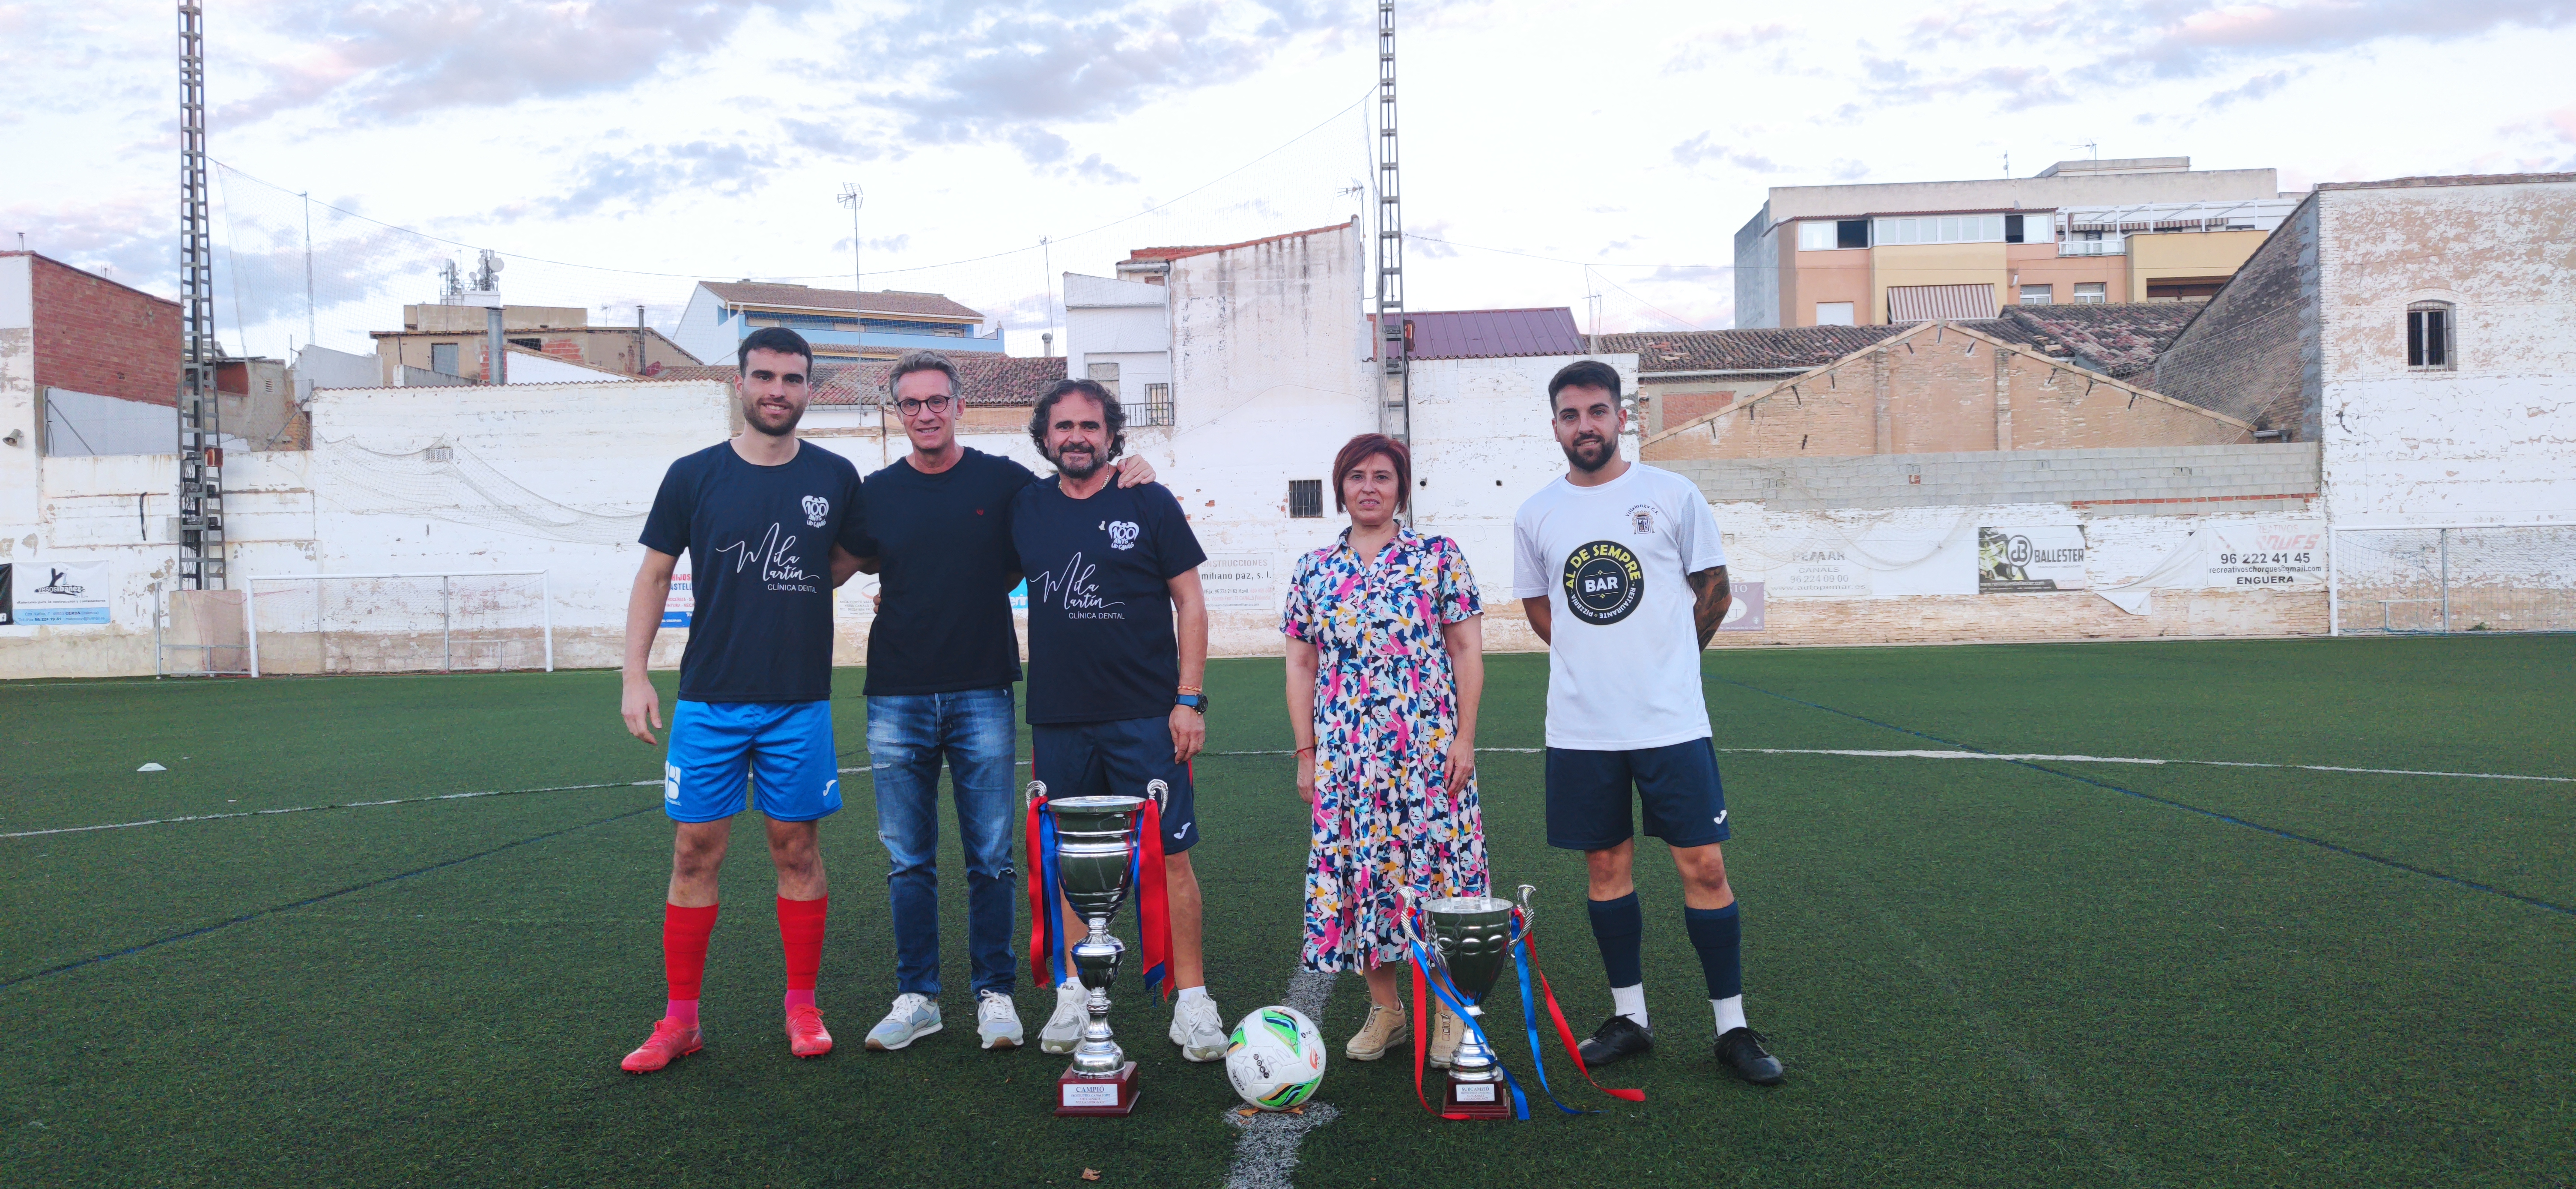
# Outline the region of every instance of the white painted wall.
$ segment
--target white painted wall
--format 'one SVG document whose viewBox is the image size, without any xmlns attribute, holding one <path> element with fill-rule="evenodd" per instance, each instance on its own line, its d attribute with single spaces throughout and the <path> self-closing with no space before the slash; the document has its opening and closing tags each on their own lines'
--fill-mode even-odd
<svg viewBox="0 0 2576 1189">
<path fill-rule="evenodd" d="M 2330 511 L 2338 526 L 2475 521 L 2576 519 L 2576 257 L 2576 182 L 2329 190 L 2320 194 L 2319 292 L 2322 317 L 2322 459 Z M 2457 367 L 2447 371 L 2409 371 L 2405 361 L 2406 309 L 2420 299 L 2454 303 Z"/>
</svg>

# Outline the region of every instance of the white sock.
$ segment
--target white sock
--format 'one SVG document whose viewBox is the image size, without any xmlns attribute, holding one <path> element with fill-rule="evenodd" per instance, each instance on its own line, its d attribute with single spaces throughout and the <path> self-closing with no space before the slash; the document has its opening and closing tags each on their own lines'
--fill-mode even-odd
<svg viewBox="0 0 2576 1189">
<path fill-rule="evenodd" d="M 1176 998 L 1175 1006 L 1186 1003 L 1194 999 L 1204 999 L 1209 998 L 1203 985 L 1180 989 Z"/>
<path fill-rule="evenodd" d="M 1734 1029 L 1747 1026 L 1741 994 L 1727 998 L 1711 1000 L 1714 1011 L 1717 1033 L 1721 1036 Z"/>
<path fill-rule="evenodd" d="M 1627 1017 L 1641 1028 L 1649 1027 L 1643 984 L 1641 983 L 1632 986 L 1611 988 L 1615 1013 Z"/>
</svg>

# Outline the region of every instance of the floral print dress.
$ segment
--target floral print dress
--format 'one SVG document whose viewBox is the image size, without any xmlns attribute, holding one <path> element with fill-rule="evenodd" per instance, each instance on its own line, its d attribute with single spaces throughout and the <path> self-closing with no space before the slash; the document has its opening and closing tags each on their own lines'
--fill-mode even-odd
<svg viewBox="0 0 2576 1189">
<path fill-rule="evenodd" d="M 1304 969 L 1326 973 L 1405 961 L 1399 886 L 1429 897 L 1487 894 L 1489 879 L 1476 786 L 1472 777 L 1453 803 L 1444 790 L 1444 762 L 1458 723 L 1457 696 L 1441 629 L 1483 612 L 1464 554 L 1452 540 L 1401 528 L 1373 562 L 1356 556 L 1347 540 L 1299 558 L 1283 617 L 1282 633 L 1318 649 L 1314 704 L 1315 788 L 1306 890 Z"/>
</svg>

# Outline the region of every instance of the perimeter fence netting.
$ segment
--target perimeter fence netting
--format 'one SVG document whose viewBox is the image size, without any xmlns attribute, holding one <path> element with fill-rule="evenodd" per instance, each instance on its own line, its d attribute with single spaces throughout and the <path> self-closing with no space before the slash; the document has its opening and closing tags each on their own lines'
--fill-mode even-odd
<svg viewBox="0 0 2576 1189">
<path fill-rule="evenodd" d="M 553 669 L 551 615 L 545 574 L 531 572 L 379 575 L 317 575 L 251 578 L 251 663 L 254 675 Z"/>
<path fill-rule="evenodd" d="M 2334 627 L 2337 634 L 2434 634 L 2476 631 L 2576 631 L 2576 524 L 2404 528 L 2350 528 L 2334 530 Z"/>
</svg>

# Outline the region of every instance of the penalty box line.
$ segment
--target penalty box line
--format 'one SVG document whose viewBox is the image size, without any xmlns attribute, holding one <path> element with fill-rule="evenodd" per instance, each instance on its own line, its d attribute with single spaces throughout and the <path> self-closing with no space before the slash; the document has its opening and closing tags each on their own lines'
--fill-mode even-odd
<svg viewBox="0 0 2576 1189">
<path fill-rule="evenodd" d="M 2117 793 L 2318 848 L 2404 872 L 2493 895 L 2560 914 L 2576 916 L 2576 908 L 2310 836 L 2212 810 L 2183 801 L 2124 787 L 2007 755 L 1985 752 L 1971 745 L 1729 679 L 1712 678 L 1729 685 L 1931 741 L 1981 757 L 1992 758 Z"/>
</svg>

